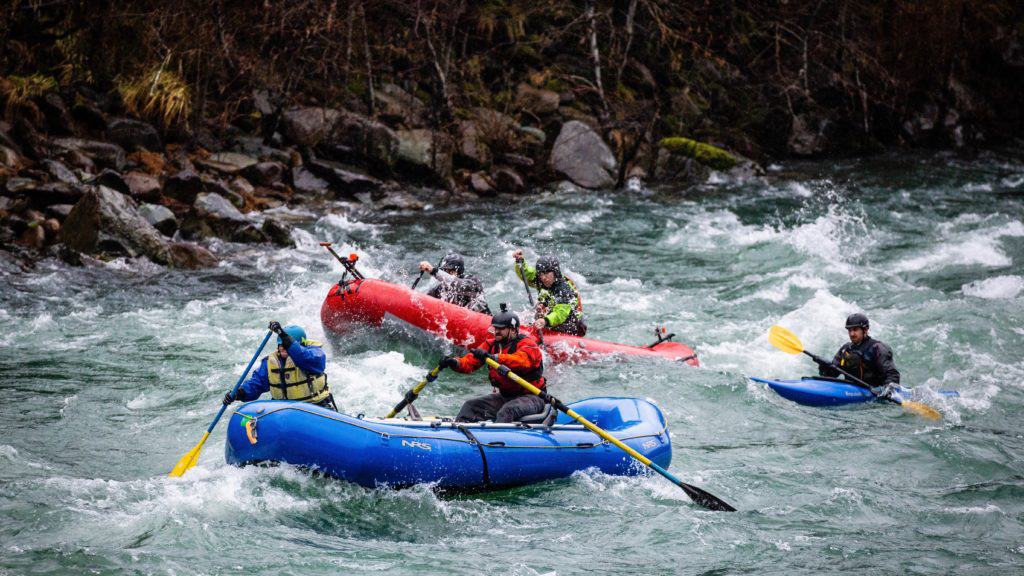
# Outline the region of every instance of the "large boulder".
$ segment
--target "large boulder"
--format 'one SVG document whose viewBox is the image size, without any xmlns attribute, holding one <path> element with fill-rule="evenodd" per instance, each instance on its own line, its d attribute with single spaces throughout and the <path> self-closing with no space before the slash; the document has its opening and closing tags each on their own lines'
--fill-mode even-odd
<svg viewBox="0 0 1024 576">
<path fill-rule="evenodd" d="M 142 204 L 139 208 L 140 214 L 155 228 L 163 234 L 167 236 L 173 236 L 174 232 L 178 229 L 178 221 L 174 214 L 171 210 L 164 206 L 156 204 Z"/>
<path fill-rule="evenodd" d="M 303 166 L 292 168 L 291 172 L 292 186 L 297 192 L 315 194 L 321 193 L 325 191 L 329 188 L 329 183 L 327 180 L 320 178 Z"/>
<path fill-rule="evenodd" d="M 116 118 L 111 121 L 107 128 L 107 138 L 130 151 L 141 149 L 152 151 L 159 151 L 162 147 L 161 138 L 155 127 L 148 123 L 126 118 Z"/>
<path fill-rule="evenodd" d="M 188 242 L 174 242 L 169 245 L 172 266 L 176 268 L 196 270 L 195 269 L 215 268 L 219 263 L 218 258 L 211 252 L 205 248 L 196 244 Z"/>
<path fill-rule="evenodd" d="M 283 111 L 281 118 L 281 131 L 285 138 L 299 146 L 313 147 L 331 136 L 337 123 L 343 114 L 339 111 L 331 108 L 313 107 L 302 107 Z"/>
<path fill-rule="evenodd" d="M 427 108 L 420 99 L 394 84 L 386 83 L 373 92 L 378 115 L 386 121 L 405 125 L 409 127 L 423 125 Z"/>
<path fill-rule="evenodd" d="M 192 170 L 185 169 L 167 178 L 164 184 L 163 191 L 166 196 L 187 204 L 194 202 L 196 197 L 203 189 L 203 181 L 199 174 Z"/>
<path fill-rule="evenodd" d="M 158 179 L 148 174 L 141 172 L 133 171 L 124 175 L 123 178 L 129 189 L 131 195 L 138 199 L 150 202 L 154 202 L 158 200 L 161 192 L 161 185 Z"/>
<path fill-rule="evenodd" d="M 564 175 L 579 186 L 594 189 L 614 186 L 617 164 L 614 155 L 608 146 L 594 130 L 584 123 L 575 120 L 564 123 L 551 151 L 550 163 L 553 169 Z"/>
<path fill-rule="evenodd" d="M 458 121 L 459 146 L 456 151 L 457 158 L 462 164 L 474 167 L 484 167 L 490 164 L 492 156 L 481 127 L 477 121 L 472 119 Z"/>
<path fill-rule="evenodd" d="M 271 186 L 280 181 L 285 168 L 281 163 L 273 161 L 259 162 L 244 169 L 241 174 L 251 182 L 263 186 Z"/>
<path fill-rule="evenodd" d="M 824 152 L 828 146 L 826 131 L 829 126 L 828 120 L 809 113 L 797 114 L 793 119 L 790 133 L 787 143 L 790 153 L 802 156 L 813 156 Z M 927 129 L 931 129 L 935 122 L 930 122 Z"/>
<path fill-rule="evenodd" d="M 211 154 L 208 158 L 195 161 L 199 166 L 229 175 L 234 175 L 258 163 L 258 160 L 248 155 L 235 152 L 220 152 L 222 153 Z"/>
<path fill-rule="evenodd" d="M 87 192 L 75 205 L 64 222 L 59 233 L 59 240 L 69 248 L 82 253 L 132 257 L 145 256 L 157 263 L 166 264 L 170 262 L 170 255 L 167 244 L 159 232 L 140 213 L 134 201 L 127 196 L 104 186 L 96 186 Z"/>
<path fill-rule="evenodd" d="M 229 200 L 217 193 L 200 193 L 196 198 L 188 218 L 182 225 L 181 229 L 184 234 L 191 237 L 201 237 L 216 236 L 227 240 L 239 242 L 264 242 L 268 240 L 267 236 L 250 222 Z"/>
<path fill-rule="evenodd" d="M 343 194 L 351 195 L 380 188 L 382 182 L 363 173 L 356 168 L 339 163 L 325 160 L 314 159 L 307 162 L 306 167 L 317 176 L 324 179 L 331 184 L 331 188 Z"/>
<path fill-rule="evenodd" d="M 61 182 L 69 184 L 77 184 L 81 181 L 74 173 L 63 164 L 55 160 L 49 159 L 44 159 L 40 164 L 55 180 Z"/>
<path fill-rule="evenodd" d="M 427 129 L 397 130 L 398 142 L 397 157 L 414 177 L 424 177 L 439 182 L 446 182 L 452 176 L 452 159 L 454 146 L 450 138 L 445 133 Z"/>
<path fill-rule="evenodd" d="M 394 166 L 399 146 L 399 138 L 396 132 L 381 123 L 351 112 L 344 112 L 335 127 L 333 139 L 346 144 L 356 158 L 366 162 L 372 170 L 389 174 Z"/>
</svg>

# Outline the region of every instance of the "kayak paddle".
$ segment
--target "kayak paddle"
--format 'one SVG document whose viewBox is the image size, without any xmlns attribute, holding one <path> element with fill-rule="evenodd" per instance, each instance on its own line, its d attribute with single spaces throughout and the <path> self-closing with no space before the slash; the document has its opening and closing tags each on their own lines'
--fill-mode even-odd
<svg viewBox="0 0 1024 576">
<path fill-rule="evenodd" d="M 678 486 L 697 504 L 711 510 L 718 511 L 735 511 L 735 508 L 713 495 L 697 487 L 685 483 L 663 468 L 583 417 L 568 407 L 559 400 L 529 383 L 492 358 L 487 358 L 486 363 L 501 374 L 515 382 L 579 423 L 605 440 L 613 444 L 634 458 L 652 469 Z"/>
<path fill-rule="evenodd" d="M 932 420 L 941 420 L 941 413 L 935 409 L 922 403 L 878 395 L 870 385 L 842 369 L 804 349 L 802 343 L 794 333 L 780 326 L 775 325 L 770 328 L 768 339 L 773 346 L 789 354 L 797 354 L 804 353 L 820 365 L 826 365 L 842 373 L 854 384 L 868 390 L 878 398 L 900 405 L 906 410 Z"/>
<path fill-rule="evenodd" d="M 411 404 L 415 401 L 419 394 L 427 384 L 434 381 L 444 366 L 439 364 L 425 376 L 426 377 L 413 388 L 409 390 L 401 401 L 393 407 L 385 418 L 393 418 L 407 406 L 411 408 Z"/>
<path fill-rule="evenodd" d="M 170 477 L 179 477 L 183 475 L 191 468 L 195 466 L 202 448 L 227 407 L 227 404 L 222 404 L 220 409 L 197 445 L 193 448 L 181 458 L 169 474 Z M 248 364 L 232 390 L 233 393 L 237 393 L 237 390 L 245 379 L 256 360 L 273 333 L 274 332 L 268 330 L 256 352 Z"/>
</svg>

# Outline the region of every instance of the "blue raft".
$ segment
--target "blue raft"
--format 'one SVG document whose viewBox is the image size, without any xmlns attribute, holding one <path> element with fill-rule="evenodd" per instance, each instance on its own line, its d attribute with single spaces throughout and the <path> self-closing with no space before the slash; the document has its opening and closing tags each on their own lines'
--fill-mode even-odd
<svg viewBox="0 0 1024 576">
<path fill-rule="evenodd" d="M 224 455 L 229 464 L 240 466 L 263 463 L 285 463 L 317 470 L 327 475 L 368 487 L 405 487 L 417 484 L 430 484 L 441 490 L 486 490 L 534 483 L 568 476 L 577 471 L 592 468 L 614 475 L 638 475 L 646 469 L 620 450 L 560 412 L 550 425 L 521 423 L 456 423 L 444 418 L 422 420 L 359 418 L 304 403 L 268 400 L 245 403 L 230 418 Z M 660 410 L 650 402 L 634 398 L 596 397 L 569 404 L 573 410 L 666 469 L 671 462 L 671 446 L 666 422 Z"/>
<path fill-rule="evenodd" d="M 797 403 L 810 406 L 838 406 L 852 404 L 863 403 L 876 400 L 876 396 L 865 388 L 837 379 L 818 377 L 805 377 L 798 380 L 778 380 L 759 378 L 750 378 L 754 381 L 766 384 L 781 396 Z M 897 389 L 904 398 L 911 399 L 913 390 L 906 388 L 898 387 Z M 942 396 L 959 396 L 956 391 L 938 391 Z"/>
</svg>

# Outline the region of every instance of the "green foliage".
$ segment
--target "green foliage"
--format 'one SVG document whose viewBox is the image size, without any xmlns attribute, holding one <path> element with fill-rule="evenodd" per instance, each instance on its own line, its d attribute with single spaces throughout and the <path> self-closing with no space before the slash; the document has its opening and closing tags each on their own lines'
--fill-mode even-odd
<svg viewBox="0 0 1024 576">
<path fill-rule="evenodd" d="M 667 137 L 660 140 L 659 146 L 675 154 L 680 154 L 692 158 L 697 161 L 716 170 L 729 170 L 738 164 L 738 160 L 732 155 L 723 149 L 683 137 Z"/>
<path fill-rule="evenodd" d="M 27 102 L 48 92 L 56 90 L 58 85 L 55 78 L 36 73 L 28 76 L 10 76 L 5 79 L 0 79 L 0 88 L 6 101 L 5 114 L 9 118 L 22 106 Z"/>
<path fill-rule="evenodd" d="M 191 112 L 191 92 L 189 86 L 176 74 L 159 66 L 146 74 L 133 78 L 121 78 L 117 83 L 117 88 L 127 109 L 138 116 L 152 118 L 167 127 L 186 122 Z"/>
</svg>

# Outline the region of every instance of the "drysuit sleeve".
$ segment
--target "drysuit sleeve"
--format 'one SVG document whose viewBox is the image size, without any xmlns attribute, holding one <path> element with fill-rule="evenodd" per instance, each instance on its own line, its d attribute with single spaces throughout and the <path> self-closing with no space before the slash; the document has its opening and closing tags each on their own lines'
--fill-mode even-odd
<svg viewBox="0 0 1024 576">
<path fill-rule="evenodd" d="M 326 362 L 326 358 L 325 354 L 320 346 L 312 345 L 305 346 L 293 340 L 292 344 L 288 349 L 288 354 L 298 368 L 304 372 L 311 375 L 320 375 L 325 372 Z"/>
<path fill-rule="evenodd" d="M 895 365 L 891 348 L 887 345 L 882 343 L 878 343 L 876 353 L 876 369 L 880 374 L 884 374 L 884 382 L 886 385 L 891 384 L 899 384 L 901 375 Z"/>
<path fill-rule="evenodd" d="M 237 399 L 243 401 L 249 401 L 254 400 L 269 390 L 269 383 L 267 365 L 267 359 L 265 356 L 261 361 L 258 367 L 242 385 L 238 387 Z"/>
<path fill-rule="evenodd" d="M 571 314 L 572 308 L 569 303 L 557 303 L 544 317 L 548 326 L 551 327 L 559 326 L 567 320 Z"/>
<path fill-rule="evenodd" d="M 520 370 L 531 370 L 540 366 L 542 361 L 542 355 L 540 349 L 532 338 L 525 338 L 519 342 L 516 352 L 512 354 L 507 354 L 503 353 L 497 354 L 497 361 L 513 371 Z"/>
<path fill-rule="evenodd" d="M 549 327 L 559 326 L 569 318 L 572 313 L 573 309 L 577 304 L 575 292 L 566 280 L 562 279 L 554 288 L 551 292 L 555 304 L 551 308 L 544 317 Z"/>
<path fill-rule="evenodd" d="M 460 373 L 472 373 L 483 365 L 483 361 L 478 360 L 472 353 L 468 353 L 461 357 L 457 358 L 458 366 L 451 368 Z M 489 346 L 490 342 L 488 342 L 478 348 L 485 350 L 489 350 Z"/>
<path fill-rule="evenodd" d="M 536 270 L 524 261 L 514 263 L 514 270 L 516 274 L 520 279 L 524 279 L 528 284 L 536 288 L 540 289 L 537 280 Z"/>
</svg>

